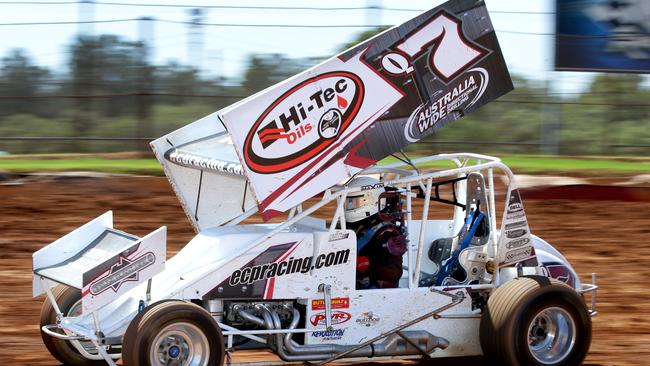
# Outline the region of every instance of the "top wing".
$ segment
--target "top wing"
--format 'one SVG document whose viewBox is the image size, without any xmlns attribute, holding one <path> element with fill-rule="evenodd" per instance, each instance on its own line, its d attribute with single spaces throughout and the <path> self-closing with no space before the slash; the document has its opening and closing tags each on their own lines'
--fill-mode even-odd
<svg viewBox="0 0 650 366">
<path fill-rule="evenodd" d="M 265 220 L 287 210 L 410 144 L 415 142 L 511 90 L 513 86 L 485 5 L 481 0 L 451 0 L 303 72 L 184 128 L 156 141 L 154 147 L 177 191 L 184 189 L 190 193 L 181 198 L 187 213 L 194 211 L 204 212 L 203 223 L 218 224 L 252 204 L 246 197 L 252 194 Z M 190 179 L 174 175 L 190 173 L 171 165 L 223 175 L 241 183 L 232 186 L 238 193 L 239 210 L 219 211 L 219 220 L 207 217 L 216 213 L 214 205 L 201 209 L 199 192 L 219 191 L 219 181 L 203 182 L 201 189 L 180 188 L 180 181 L 196 185 L 201 180 L 197 173 Z M 227 160 L 220 159 L 226 152 L 217 149 L 210 137 L 223 132 L 229 137 Z M 231 168 L 222 174 L 208 167 L 212 158 Z M 186 145 L 184 159 L 171 159 L 171 151 L 178 151 L 179 139 Z"/>
<path fill-rule="evenodd" d="M 256 203 L 245 176 L 229 135 L 220 121 L 218 114 L 214 113 L 158 139 L 151 143 L 152 148 L 171 184 L 188 218 L 197 232 L 209 227 L 214 227 L 222 225 L 237 217 L 247 210 L 255 207 Z"/>
<path fill-rule="evenodd" d="M 296 205 L 409 144 L 417 141 L 448 123 L 470 113 L 490 101 L 510 91 L 513 87 L 485 6 L 482 2 L 458 0 L 447 2 L 375 37 L 255 96 L 219 112 L 230 134 L 264 216 L 268 218 Z"/>
</svg>

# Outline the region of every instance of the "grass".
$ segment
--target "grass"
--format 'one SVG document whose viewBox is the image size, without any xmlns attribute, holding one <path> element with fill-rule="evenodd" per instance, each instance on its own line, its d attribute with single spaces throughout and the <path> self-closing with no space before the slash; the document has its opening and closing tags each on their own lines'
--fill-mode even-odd
<svg viewBox="0 0 650 366">
<path fill-rule="evenodd" d="M 36 156 L 32 158 L 23 155 L 21 156 L 8 156 L 0 157 L 0 171 L 16 173 L 77 171 L 91 171 L 113 173 L 163 175 L 162 170 L 158 162 L 151 158 L 117 158 L 113 159 L 105 157 L 71 155 L 63 156 Z M 503 157 L 503 161 L 516 173 L 538 174 L 542 173 L 551 174 L 584 175 L 594 174 L 605 175 L 636 174 L 650 174 L 650 160 L 646 159 L 635 160 L 628 158 L 623 159 L 611 158 L 590 158 L 535 156 L 511 155 Z M 449 164 L 435 162 L 427 166 L 433 168 L 451 167 Z M 395 162 L 395 158 L 387 158 L 383 162 Z"/>
<path fill-rule="evenodd" d="M 521 173 L 532 174 L 555 174 L 578 175 L 591 175 L 595 174 L 606 175 L 631 174 L 646 174 L 650 173 L 650 160 L 646 159 L 624 158 L 584 157 L 567 157 L 545 156 L 523 155 L 506 155 L 501 157 L 503 162 L 511 168 L 515 174 Z M 445 162 L 431 162 L 423 165 L 429 168 L 449 168 L 454 167 L 451 163 Z M 383 160 L 382 162 L 390 163 L 398 161 L 391 157 Z"/>
<path fill-rule="evenodd" d="M 0 171 L 6 171 L 14 173 L 47 172 L 82 171 L 88 171 L 112 173 L 136 174 L 163 175 L 162 169 L 158 161 L 154 159 L 118 159 L 86 158 L 64 159 L 16 159 L 0 158 Z"/>
<path fill-rule="evenodd" d="M 540 156 L 507 156 L 502 160 L 516 173 L 566 173 L 569 175 L 573 174 L 596 173 L 606 174 L 627 173 L 632 173 L 645 174 L 650 173 L 650 161 L 645 160 L 637 161 L 613 159 L 601 158 L 596 159 L 590 158 L 583 159 L 579 158 L 556 157 Z"/>
</svg>

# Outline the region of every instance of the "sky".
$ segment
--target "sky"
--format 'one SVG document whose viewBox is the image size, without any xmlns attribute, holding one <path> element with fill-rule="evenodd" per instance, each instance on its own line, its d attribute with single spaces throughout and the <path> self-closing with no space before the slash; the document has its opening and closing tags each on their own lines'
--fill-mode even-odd
<svg viewBox="0 0 650 366">
<path fill-rule="evenodd" d="M 259 0 L 106 0 L 112 3 L 135 3 L 151 6 L 129 6 L 102 4 L 99 0 L 93 5 L 72 3 L 68 1 L 45 0 L 38 4 L 17 1 L 7 2 L 0 1 L 0 55 L 5 55 L 11 48 L 24 48 L 36 64 L 61 72 L 65 70 L 69 55 L 67 49 L 79 32 L 96 34 L 117 34 L 128 40 L 148 39 L 153 46 L 152 58 L 157 65 L 172 61 L 199 66 L 206 75 L 234 77 L 241 75 L 248 55 L 254 53 L 282 53 L 292 57 L 328 57 L 336 54 L 340 47 L 366 28 L 277 28 L 205 26 L 201 28 L 201 36 L 190 36 L 190 26 L 172 21 L 189 21 L 189 8 L 154 6 L 158 4 L 190 5 L 312 7 L 352 7 L 381 6 L 387 8 L 413 9 L 415 11 L 341 10 L 332 11 L 296 10 L 204 9 L 203 23 L 252 24 L 366 25 L 371 24 L 399 24 L 417 15 L 419 11 L 430 9 L 445 1 L 438 0 L 330 0 L 321 2 L 302 0 L 263 1 Z M 486 0 L 487 5 L 503 52 L 511 73 L 540 81 L 551 80 L 551 88 L 563 92 L 578 92 L 588 87 L 592 73 L 553 72 L 553 37 L 547 34 L 554 32 L 554 0 Z M 110 20 L 135 19 L 142 17 L 154 17 L 158 22 L 139 22 L 135 21 L 92 24 L 29 25 L 1 25 L 6 23 L 71 22 L 82 20 Z M 202 40 L 201 53 L 188 46 L 190 40 Z M 513 14 L 504 12 L 527 12 Z"/>
</svg>

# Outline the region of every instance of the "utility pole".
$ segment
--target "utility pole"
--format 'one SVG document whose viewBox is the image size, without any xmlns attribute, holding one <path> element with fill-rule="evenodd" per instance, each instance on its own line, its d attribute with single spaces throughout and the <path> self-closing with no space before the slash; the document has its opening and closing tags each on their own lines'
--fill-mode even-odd
<svg viewBox="0 0 650 366">
<path fill-rule="evenodd" d="M 562 113 L 560 104 L 556 103 L 551 97 L 551 87 L 550 78 L 547 78 L 545 87 L 546 91 L 545 103 L 542 107 L 541 132 L 541 153 L 547 155 L 558 155 L 560 152 L 560 135 L 561 117 Z"/>
<path fill-rule="evenodd" d="M 377 25 L 381 24 L 382 0 L 367 0 L 366 19 L 366 25 Z"/>
<path fill-rule="evenodd" d="M 200 73 L 202 69 L 203 43 L 203 25 L 205 13 L 204 9 L 200 8 L 193 8 L 187 11 L 190 17 L 189 24 L 187 50 L 188 64 L 195 68 Z"/>
<path fill-rule="evenodd" d="M 155 18 L 151 17 L 139 17 L 138 20 L 138 40 L 142 45 L 144 53 L 143 59 L 149 63 L 153 63 L 154 55 L 154 28 Z"/>
<path fill-rule="evenodd" d="M 94 21 L 94 0 L 80 0 L 78 10 L 78 19 L 79 23 L 76 48 L 75 52 L 72 56 L 73 78 L 73 87 L 76 95 L 81 96 L 75 100 L 76 107 L 74 113 L 73 128 L 77 137 L 85 137 L 90 131 L 94 121 L 94 111 L 92 98 L 84 98 L 93 94 L 95 89 L 94 81 L 95 79 L 94 61 L 97 46 L 97 42 L 93 37 L 94 27 L 92 21 Z M 72 148 L 78 151 L 83 151 L 87 150 L 85 142 L 76 142 Z"/>
<path fill-rule="evenodd" d="M 138 95 L 136 99 L 137 105 L 137 137 L 141 139 L 153 136 L 151 125 L 151 111 L 154 103 L 153 88 L 153 60 L 154 18 L 150 17 L 140 17 L 138 20 L 138 27 L 140 50 L 139 65 L 139 69 L 136 75 L 138 90 Z M 136 145 L 137 150 L 148 150 L 147 143 L 141 140 L 137 140 Z"/>
<path fill-rule="evenodd" d="M 94 35 L 94 24 L 92 23 L 95 19 L 95 4 L 94 0 L 79 0 L 78 14 L 79 24 L 78 31 L 79 35 L 86 35 L 90 36 Z"/>
</svg>

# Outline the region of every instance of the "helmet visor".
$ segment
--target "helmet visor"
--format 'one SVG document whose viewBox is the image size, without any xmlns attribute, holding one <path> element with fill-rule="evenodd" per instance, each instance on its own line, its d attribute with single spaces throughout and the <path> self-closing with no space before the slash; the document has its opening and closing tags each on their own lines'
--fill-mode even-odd
<svg viewBox="0 0 650 366">
<path fill-rule="evenodd" d="M 369 199 L 365 196 L 359 196 L 357 197 L 348 197 L 346 198 L 345 209 L 348 210 L 352 210 L 363 206 L 372 203 L 370 199 Z"/>
</svg>

